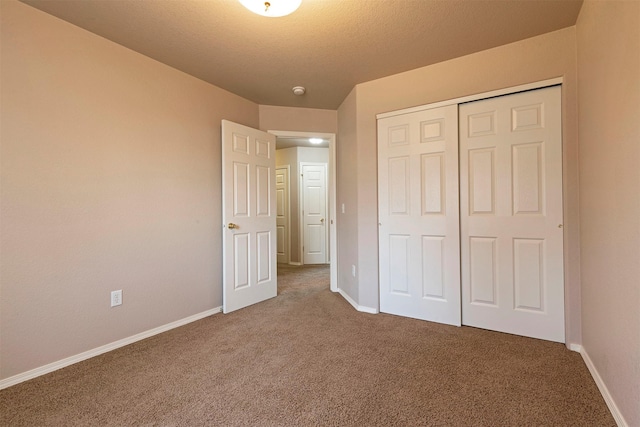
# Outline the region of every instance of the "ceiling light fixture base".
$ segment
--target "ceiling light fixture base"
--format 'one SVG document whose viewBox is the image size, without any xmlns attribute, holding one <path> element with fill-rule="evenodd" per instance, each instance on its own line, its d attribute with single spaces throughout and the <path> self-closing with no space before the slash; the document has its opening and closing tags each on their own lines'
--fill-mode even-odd
<svg viewBox="0 0 640 427">
<path fill-rule="evenodd" d="M 298 96 L 304 95 L 306 91 L 306 90 L 304 87 L 300 86 L 296 86 L 292 88 L 293 93 Z"/>
<path fill-rule="evenodd" d="M 238 0 L 242 5 L 249 10 L 259 15 L 267 17 L 280 17 L 288 15 L 295 11 L 301 5 L 301 0 Z"/>
</svg>

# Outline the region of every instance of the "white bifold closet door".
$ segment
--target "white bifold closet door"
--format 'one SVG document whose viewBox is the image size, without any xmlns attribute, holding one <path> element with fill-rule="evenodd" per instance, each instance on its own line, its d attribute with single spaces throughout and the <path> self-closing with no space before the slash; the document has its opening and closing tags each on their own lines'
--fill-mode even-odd
<svg viewBox="0 0 640 427">
<path fill-rule="evenodd" d="M 558 86 L 483 100 L 460 105 L 460 179 L 462 302 L 463 324 L 488 329 L 564 343 L 564 299 L 562 198 L 561 89 Z"/>
<path fill-rule="evenodd" d="M 564 296 L 562 198 L 561 91 L 557 86 L 461 104 L 385 117 L 378 120 L 380 311 L 388 313 L 456 325 L 461 324 L 564 343 Z"/>
<path fill-rule="evenodd" d="M 380 289 L 380 308 L 382 312 L 460 326 L 460 275 L 458 177 L 458 133 L 457 104 L 439 108 L 385 118 L 378 121 L 378 154 Z"/>
</svg>

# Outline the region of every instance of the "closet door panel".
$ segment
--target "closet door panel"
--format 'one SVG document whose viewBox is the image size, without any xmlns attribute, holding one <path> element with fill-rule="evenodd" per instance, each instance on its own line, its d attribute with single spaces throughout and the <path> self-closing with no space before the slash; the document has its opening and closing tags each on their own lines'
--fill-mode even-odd
<svg viewBox="0 0 640 427">
<path fill-rule="evenodd" d="M 461 325 L 460 299 L 458 173 L 458 140 L 457 105 L 380 119 L 378 123 L 379 220 L 380 290 L 380 311 L 388 313 L 455 325 Z"/>
<path fill-rule="evenodd" d="M 541 89 L 468 103 L 460 106 L 460 164 L 462 307 L 462 324 L 564 343 L 564 292 L 562 206 L 562 159 L 560 86 Z"/>
</svg>

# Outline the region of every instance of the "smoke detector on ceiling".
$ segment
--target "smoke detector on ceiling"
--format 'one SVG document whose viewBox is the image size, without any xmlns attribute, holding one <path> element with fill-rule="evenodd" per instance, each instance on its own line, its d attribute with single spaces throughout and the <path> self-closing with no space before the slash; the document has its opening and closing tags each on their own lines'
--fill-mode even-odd
<svg viewBox="0 0 640 427">
<path fill-rule="evenodd" d="M 293 93 L 298 96 L 304 95 L 306 91 L 306 90 L 304 87 L 300 86 L 296 86 L 292 88 Z"/>
</svg>

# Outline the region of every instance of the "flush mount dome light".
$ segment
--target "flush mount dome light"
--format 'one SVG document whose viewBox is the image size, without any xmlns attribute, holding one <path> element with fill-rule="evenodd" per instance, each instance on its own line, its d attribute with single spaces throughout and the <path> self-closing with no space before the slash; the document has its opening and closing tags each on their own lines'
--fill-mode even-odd
<svg viewBox="0 0 640 427">
<path fill-rule="evenodd" d="M 295 11 L 301 5 L 301 0 L 239 0 L 242 5 L 251 11 L 262 16 L 271 17 L 280 17 L 288 15 Z"/>
<path fill-rule="evenodd" d="M 315 144 L 320 144 L 324 141 L 320 138 L 310 138 L 309 141 L 310 143 Z"/>
</svg>

